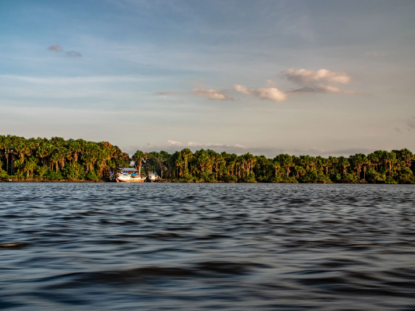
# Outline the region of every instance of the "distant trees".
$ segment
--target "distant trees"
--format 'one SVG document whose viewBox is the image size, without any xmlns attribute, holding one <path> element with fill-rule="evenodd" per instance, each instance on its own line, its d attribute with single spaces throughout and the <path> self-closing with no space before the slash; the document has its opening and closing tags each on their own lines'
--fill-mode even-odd
<svg viewBox="0 0 415 311">
<path fill-rule="evenodd" d="M 224 152 L 220 153 L 207 149 L 198 150 L 193 153 L 187 148 L 169 155 L 166 151 L 156 152 L 151 152 L 140 158 L 145 172 L 154 171 L 168 179 L 181 182 L 243 182 L 324 183 L 415 183 L 415 177 L 413 173 L 412 161 L 415 159 L 413 153 L 406 149 L 388 151 L 376 151 L 368 155 L 362 154 L 356 154 L 349 157 L 314 157 L 306 155 L 296 156 L 285 154 L 278 155 L 274 158 L 267 158 L 263 156 L 255 156 L 249 153 L 241 155 L 231 154 Z M 142 151 L 137 151 L 142 155 Z"/>
<path fill-rule="evenodd" d="M 53 179 L 67 178 L 92 180 L 105 178 L 118 167 L 128 167 L 132 159 L 140 174 L 156 171 L 161 178 L 184 182 L 253 182 L 314 183 L 415 183 L 414 166 L 412 162 L 415 158 L 413 153 L 407 149 L 387 151 L 378 150 L 367 155 L 359 153 L 348 157 L 314 157 L 306 155 L 297 156 L 286 154 L 282 154 L 272 158 L 257 156 L 247 153 L 242 155 L 230 154 L 225 152 L 219 153 L 209 149 L 203 149 L 193 152 L 187 148 L 170 154 L 165 151 L 147 153 L 139 150 L 134 153 L 131 159 L 128 154 L 107 142 L 93 142 L 82 140 L 64 139 L 59 137 L 26 139 L 22 137 L 7 135 L 0 135 L 0 178 L 15 176 L 22 178 L 39 177 Z"/>
<path fill-rule="evenodd" d="M 119 167 L 129 166 L 130 158 L 128 154 L 121 151 L 118 147 L 106 142 L 99 143 L 86 141 L 81 139 L 75 140 L 70 139 L 66 141 L 65 139 L 58 137 L 53 137 L 49 140 L 45 138 L 33 138 L 27 139 L 17 136 L 5 135 L 0 135 L 0 178 L 4 178 L 8 176 L 15 176 L 23 178 L 39 177 L 53 179 L 71 178 L 72 179 L 87 179 L 92 180 L 100 178 L 102 179 L 107 177 L 109 173 Z"/>
</svg>

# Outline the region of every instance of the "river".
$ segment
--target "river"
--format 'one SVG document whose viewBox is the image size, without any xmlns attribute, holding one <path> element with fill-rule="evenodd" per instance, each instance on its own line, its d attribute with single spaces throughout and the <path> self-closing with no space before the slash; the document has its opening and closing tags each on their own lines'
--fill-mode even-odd
<svg viewBox="0 0 415 311">
<path fill-rule="evenodd" d="M 0 309 L 9 310 L 265 310 L 415 310 L 415 187 L 410 185 L 286 184 L 200 184 L 34 183 L 0 183 Z"/>
</svg>

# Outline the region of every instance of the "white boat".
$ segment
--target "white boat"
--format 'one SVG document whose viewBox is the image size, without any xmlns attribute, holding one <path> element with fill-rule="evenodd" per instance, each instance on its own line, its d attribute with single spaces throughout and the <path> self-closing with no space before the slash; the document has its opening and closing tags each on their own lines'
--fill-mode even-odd
<svg viewBox="0 0 415 311">
<path fill-rule="evenodd" d="M 118 182 L 138 183 L 141 183 L 145 181 L 146 177 L 144 177 L 139 175 L 137 170 L 133 168 L 119 168 L 119 169 L 115 177 L 115 181 Z"/>
<path fill-rule="evenodd" d="M 151 182 L 155 181 L 158 177 L 157 173 L 153 172 L 152 172 L 148 174 L 148 178 Z"/>
</svg>

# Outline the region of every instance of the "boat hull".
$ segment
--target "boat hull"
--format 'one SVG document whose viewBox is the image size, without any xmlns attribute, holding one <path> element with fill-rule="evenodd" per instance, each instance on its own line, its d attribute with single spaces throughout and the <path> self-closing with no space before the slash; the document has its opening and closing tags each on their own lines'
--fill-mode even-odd
<svg viewBox="0 0 415 311">
<path fill-rule="evenodd" d="M 116 178 L 116 182 L 120 182 L 133 183 L 142 183 L 146 180 L 144 179 L 122 179 Z"/>
</svg>

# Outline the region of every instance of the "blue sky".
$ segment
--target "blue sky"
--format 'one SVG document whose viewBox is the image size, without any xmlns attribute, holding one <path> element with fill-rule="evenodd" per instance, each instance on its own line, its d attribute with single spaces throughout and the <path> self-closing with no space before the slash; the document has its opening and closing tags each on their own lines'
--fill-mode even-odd
<svg viewBox="0 0 415 311">
<path fill-rule="evenodd" d="M 58 136 L 99 141 L 107 140 L 129 152 L 139 149 L 150 151 L 210 148 L 219 151 L 262 154 L 273 156 L 278 153 L 335 155 L 384 149 L 410 148 L 415 152 L 415 91 L 414 87 L 415 61 L 415 21 L 413 17 L 415 2 L 410 0 L 288 1 L 248 1 L 244 0 L 204 1 L 153 0 L 7 1 L 0 1 L 0 133 L 34 137 Z"/>
</svg>

